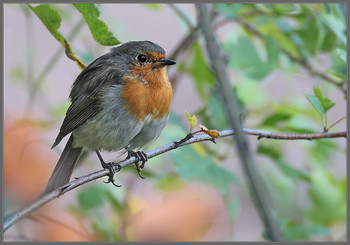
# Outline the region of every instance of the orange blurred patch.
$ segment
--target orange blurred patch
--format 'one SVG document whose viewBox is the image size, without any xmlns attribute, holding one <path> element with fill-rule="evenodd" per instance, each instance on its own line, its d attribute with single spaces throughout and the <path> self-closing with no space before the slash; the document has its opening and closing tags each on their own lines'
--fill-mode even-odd
<svg viewBox="0 0 350 245">
<path fill-rule="evenodd" d="M 52 241 L 56 242 L 63 241 L 61 242 L 74 241 L 92 241 L 85 229 L 84 231 L 83 225 L 80 220 L 76 219 L 71 215 L 65 211 L 64 205 L 49 205 L 41 214 L 36 216 L 41 224 L 37 227 L 41 227 L 40 232 L 40 241 Z"/>
<path fill-rule="evenodd" d="M 207 198 L 204 192 L 200 192 L 192 190 L 170 195 L 157 205 L 149 206 L 131 217 L 129 221 L 130 225 L 127 230 L 128 238 L 129 240 L 150 241 L 198 241 L 205 235 L 213 221 L 213 210 L 215 210 L 213 202 Z"/>
<path fill-rule="evenodd" d="M 29 123 L 22 123 L 15 125 L 5 125 L 4 130 L 4 190 L 12 193 L 24 200 L 31 200 L 41 192 L 45 186 L 50 174 L 50 169 L 48 166 L 52 165 L 55 154 L 48 146 L 44 144 L 40 135 L 41 131 L 39 127 Z"/>
<path fill-rule="evenodd" d="M 45 144 L 45 138 L 44 134 L 46 131 L 43 127 L 29 120 L 21 120 L 13 125 L 5 124 L 4 129 L 4 191 L 16 197 L 16 210 L 33 201 L 43 190 L 47 182 L 58 156 L 56 152 L 50 149 L 49 145 Z M 6 240 L 11 240 L 11 231 L 13 237 L 22 237 L 23 234 L 27 234 L 27 238 L 36 241 L 86 241 L 90 240 L 79 221 L 75 219 L 65 210 L 67 199 L 74 198 L 74 196 L 65 196 L 51 202 L 33 213 L 31 218 L 25 218 L 17 223 L 10 231 Z"/>
</svg>

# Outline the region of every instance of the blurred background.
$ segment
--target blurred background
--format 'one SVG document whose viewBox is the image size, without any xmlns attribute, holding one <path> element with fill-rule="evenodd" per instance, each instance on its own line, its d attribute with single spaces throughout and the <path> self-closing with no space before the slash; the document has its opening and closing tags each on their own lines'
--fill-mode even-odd
<svg viewBox="0 0 350 245">
<path fill-rule="evenodd" d="M 221 138 L 215 145 L 211 142 L 192 144 L 151 159 L 144 170 L 145 180 L 140 179 L 133 167 L 123 168 L 121 172 L 115 175 L 116 183 L 123 185 L 120 189 L 103 183 L 108 178 L 102 178 L 71 191 L 38 210 L 9 229 L 4 235 L 4 241 L 263 241 L 267 239 L 264 227 L 247 187 L 246 180 L 231 138 Z M 327 128 L 331 132 L 346 131 L 346 99 L 346 7 L 339 4 L 216 4 L 210 6 L 215 15 L 214 26 L 227 60 L 234 93 L 239 97 L 244 127 L 283 133 L 318 133 Z M 43 190 L 65 144 L 67 138 L 56 148 L 50 150 L 69 105 L 68 97 L 72 83 L 80 72 L 79 67 L 65 55 L 63 47 L 48 30 L 27 4 L 4 4 L 4 215 L 8 215 L 34 200 Z M 271 207 L 285 239 L 291 241 L 346 241 L 346 139 L 342 138 L 314 140 L 278 141 L 247 136 L 256 166 L 265 183 L 267 195 L 271 196 Z M 169 68 L 169 77 L 175 90 L 170 121 L 158 140 L 149 144 L 142 150 L 147 151 L 184 137 L 190 131 L 185 111 L 197 117 L 199 123 L 211 129 L 224 130 L 229 128 L 213 74 L 209 67 L 203 38 L 198 30 L 196 7 L 192 4 L 101 4 L 90 7 L 100 11 L 99 19 L 105 23 L 111 33 L 121 42 L 132 40 L 149 40 L 161 45 L 178 64 Z M 72 4 L 49 4 L 42 10 L 50 10 L 59 31 L 70 43 L 77 56 L 87 64 L 109 51 L 110 47 L 119 43 L 116 39 L 106 45 L 95 39 L 81 13 Z M 321 115 L 305 97 L 314 94 L 314 87 L 320 87 L 324 96 L 336 104 Z M 95 153 L 82 158 L 72 177 L 78 177 L 101 169 Z M 105 160 L 116 161 L 117 153 L 103 153 Z"/>
</svg>

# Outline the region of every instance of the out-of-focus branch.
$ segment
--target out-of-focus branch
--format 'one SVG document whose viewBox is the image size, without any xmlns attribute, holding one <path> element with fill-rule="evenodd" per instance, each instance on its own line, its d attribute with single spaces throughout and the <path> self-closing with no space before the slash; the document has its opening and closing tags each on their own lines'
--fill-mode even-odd
<svg viewBox="0 0 350 245">
<path fill-rule="evenodd" d="M 197 26 L 193 27 L 189 32 L 179 43 L 169 57 L 172 59 L 176 60 L 176 59 L 180 53 L 187 49 L 190 45 L 198 39 L 199 35 L 199 30 L 200 28 L 198 24 Z M 214 29 L 217 29 L 231 22 L 231 20 L 227 19 L 223 19 L 219 21 L 217 21 L 214 25 Z"/>
<path fill-rule="evenodd" d="M 183 20 L 190 29 L 194 28 L 193 27 L 193 26 L 190 20 L 186 15 L 179 7 L 174 4 L 168 4 L 169 7 Z"/>
<path fill-rule="evenodd" d="M 198 39 L 199 35 L 199 27 L 198 25 L 194 27 L 189 31 L 189 32 L 179 43 L 176 47 L 174 51 L 169 55 L 170 59 L 175 60 L 177 60 L 178 56 L 183 52 L 186 50 Z M 224 20 L 217 21 L 214 25 L 214 29 L 217 29 L 231 22 L 231 20 L 227 19 L 222 19 Z M 181 75 L 181 73 L 177 73 L 170 78 L 174 91 L 176 88 L 177 82 L 179 78 Z"/>
<path fill-rule="evenodd" d="M 199 35 L 198 29 L 199 31 L 199 26 L 195 26 L 197 27 L 193 27 L 189 32 L 179 43 L 176 47 L 174 51 L 169 55 L 170 59 L 175 60 L 182 51 L 187 49 L 194 41 L 196 41 Z"/>
<path fill-rule="evenodd" d="M 271 202 L 266 188 L 251 155 L 248 143 L 242 131 L 239 116 L 238 105 L 237 100 L 232 93 L 232 89 L 223 56 L 216 38 L 212 24 L 212 15 L 210 15 L 208 5 L 206 4 L 196 4 L 198 15 L 198 21 L 205 39 L 206 46 L 211 66 L 216 78 L 220 91 L 226 113 L 229 123 L 236 133 L 235 133 L 233 138 L 236 143 L 235 145 L 245 174 L 248 182 L 248 186 L 252 198 L 263 222 L 265 226 L 268 239 L 274 241 L 282 241 L 283 238 L 278 227 L 277 221 L 273 214 L 271 207 Z"/>
<path fill-rule="evenodd" d="M 109 174 L 109 169 L 104 169 L 81 177 L 71 182 L 66 185 L 51 192 L 41 197 L 19 211 L 5 218 L 4 223 L 4 232 L 13 225 L 20 220 L 46 204 L 62 195 L 79 186 L 102 177 Z M 258 136 L 258 139 L 263 138 L 286 140 L 314 140 L 324 138 L 346 137 L 346 132 L 325 133 L 313 134 L 290 134 L 272 133 L 272 132 L 243 128 L 242 131 L 245 134 Z M 204 141 L 213 141 L 212 137 L 206 134 L 201 135 L 194 135 L 184 142 L 179 145 L 175 142 L 173 142 L 153 150 L 146 153 L 149 159 L 150 159 L 156 156 L 183 146 Z M 131 157 L 118 163 L 122 168 L 136 162 L 136 157 Z M 218 138 L 230 136 L 234 135 L 234 130 L 226 130 L 219 132 Z"/>
<path fill-rule="evenodd" d="M 49 73 L 52 69 L 59 59 L 63 52 L 62 52 L 64 47 L 59 47 L 48 63 L 46 65 L 39 74 L 37 78 L 33 81 L 33 87 L 36 89 L 31 93 L 30 97 L 32 101 L 35 96 L 36 91 L 41 87 L 41 85 L 45 78 Z M 85 22 L 83 18 L 73 27 L 73 28 L 69 35 L 68 35 L 67 39 L 71 41 L 75 38 L 83 26 Z"/>
</svg>

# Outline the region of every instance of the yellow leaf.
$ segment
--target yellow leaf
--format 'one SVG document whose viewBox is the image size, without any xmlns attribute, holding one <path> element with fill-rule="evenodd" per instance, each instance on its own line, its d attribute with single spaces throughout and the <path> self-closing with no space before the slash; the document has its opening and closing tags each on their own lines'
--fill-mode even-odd
<svg viewBox="0 0 350 245">
<path fill-rule="evenodd" d="M 190 131 L 194 130 L 193 129 L 197 124 L 197 119 L 195 115 L 192 115 L 191 119 L 190 120 L 190 124 L 191 128 Z"/>
<path fill-rule="evenodd" d="M 185 112 L 188 120 L 190 124 L 190 131 L 194 130 L 193 129 L 197 124 L 197 119 L 195 115 L 190 116 L 187 111 L 186 109 Z"/>
</svg>

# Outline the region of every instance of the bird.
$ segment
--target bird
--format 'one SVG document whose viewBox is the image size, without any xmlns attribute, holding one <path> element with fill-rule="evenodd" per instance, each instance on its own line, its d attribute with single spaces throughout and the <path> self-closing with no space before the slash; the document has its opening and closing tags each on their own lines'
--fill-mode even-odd
<svg viewBox="0 0 350 245">
<path fill-rule="evenodd" d="M 46 186 L 44 193 L 48 193 L 68 183 L 78 159 L 83 151 L 96 153 L 101 163 L 102 167 L 110 170 L 108 182 L 112 182 L 116 186 L 113 178 L 115 171 L 112 163 L 105 163 L 99 151 L 117 152 L 122 150 L 129 153 L 127 157 L 135 156 L 138 161 L 135 165 L 140 177 L 143 178 L 141 172 L 147 160 L 147 155 L 139 150 L 146 144 L 159 136 L 166 124 L 169 118 L 173 96 L 172 87 L 167 74 L 167 67 L 177 63 L 167 58 L 167 54 L 161 46 L 150 41 L 130 41 L 111 48 L 109 52 L 96 59 L 83 69 L 73 83 L 69 97 L 71 102 L 52 148 L 56 147 L 64 137 L 71 134 Z"/>
</svg>

